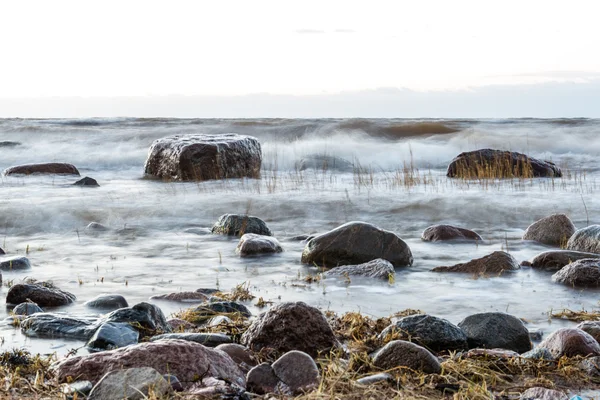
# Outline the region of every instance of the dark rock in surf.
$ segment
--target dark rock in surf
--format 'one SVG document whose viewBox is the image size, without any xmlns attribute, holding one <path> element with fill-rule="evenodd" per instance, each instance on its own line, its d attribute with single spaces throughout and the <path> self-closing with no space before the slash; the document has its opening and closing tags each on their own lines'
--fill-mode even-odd
<svg viewBox="0 0 600 400">
<path fill-rule="evenodd" d="M 447 169 L 447 177 L 453 177 L 470 179 L 491 178 L 516 178 L 543 177 L 562 177 L 562 172 L 553 162 L 538 160 L 521 153 L 489 149 L 481 149 L 462 153 L 452 160 Z"/>
<path fill-rule="evenodd" d="M 466 333 L 469 348 L 504 349 L 514 351 L 518 353 L 523 353 L 532 349 L 532 345 L 528 331 L 521 320 L 511 315 L 498 312 L 491 312 L 487 313 L 480 313 L 468 316 L 457 325 Z"/>
<path fill-rule="evenodd" d="M 384 347 L 377 351 L 373 359 L 373 363 L 375 367 L 385 370 L 393 369 L 399 367 L 406 367 L 416 371 L 421 371 L 425 373 L 441 373 L 441 366 L 439 360 L 428 350 L 416 344 L 407 341 L 399 340 L 394 340 L 385 345 Z"/>
<path fill-rule="evenodd" d="M 225 214 L 220 216 L 217 222 L 212 226 L 211 233 L 233 236 L 242 236 L 245 234 L 250 233 L 260 235 L 271 236 L 272 234 L 270 230 L 264 221 L 258 217 L 234 214 Z"/>
<path fill-rule="evenodd" d="M 515 260 L 513 256 L 503 251 L 496 251 L 486 256 L 469 261 L 470 262 L 457 264 L 453 266 L 442 266 L 431 269 L 435 272 L 457 272 L 477 274 L 500 274 L 504 272 L 508 272 L 520 269 L 519 263 Z"/>
<path fill-rule="evenodd" d="M 4 250 L 1 248 L 0 249 L 0 255 L 2 255 L 6 254 Z"/>
<path fill-rule="evenodd" d="M 580 329 L 574 328 L 562 328 L 555 331 L 540 343 L 538 347 L 547 349 L 557 359 L 563 356 L 569 357 L 580 356 L 600 356 L 600 345 L 592 336 Z"/>
<path fill-rule="evenodd" d="M 567 243 L 567 250 L 573 250 L 583 252 L 600 253 L 600 225 L 591 225 L 587 227 L 577 230 L 570 238 Z"/>
<path fill-rule="evenodd" d="M 393 232 L 386 231 L 364 222 L 349 222 L 321 235 L 316 236 L 307 243 L 302 254 L 301 261 L 306 264 L 315 264 L 328 267 L 336 267 L 342 265 L 352 265 L 365 263 L 380 258 L 388 261 L 395 267 L 403 267 L 412 265 L 413 257 L 410 249 L 406 243 Z"/>
<path fill-rule="evenodd" d="M 148 157 L 145 164 L 145 174 L 163 179 L 185 181 L 201 181 L 213 179 L 242 178 L 260 178 L 260 172 L 262 157 L 260 144 L 256 138 L 231 133 L 211 135 L 205 134 L 177 135 L 167 137 L 154 141 L 150 148 Z"/>
<path fill-rule="evenodd" d="M 28 316 L 37 313 L 43 312 L 43 310 L 35 303 L 29 302 L 26 302 L 19 304 L 13 308 L 12 313 L 16 315 L 23 315 Z"/>
<path fill-rule="evenodd" d="M 536 256 L 531 260 L 530 265 L 533 268 L 550 271 L 557 271 L 561 269 L 565 266 L 575 261 L 583 259 L 600 258 L 600 254 L 591 253 L 567 250 L 554 250 L 541 253 Z"/>
<path fill-rule="evenodd" d="M 380 279 L 384 280 L 388 280 L 395 275 L 395 270 L 392 264 L 386 260 L 380 259 L 376 259 L 366 263 L 355 265 L 348 265 L 336 267 L 322 274 L 327 277 L 338 276 L 338 277 L 355 276 Z"/>
<path fill-rule="evenodd" d="M 460 328 L 448 321 L 434 316 L 423 314 L 418 314 L 405 317 L 393 323 L 381 332 L 380 338 L 384 339 L 387 335 L 392 335 L 396 338 L 410 341 L 420 345 L 434 352 L 460 350 L 468 350 L 467 338 L 466 334 Z"/>
<path fill-rule="evenodd" d="M 459 240 L 471 240 L 480 241 L 483 239 L 476 232 L 466 229 L 449 225 L 440 225 L 434 225 L 429 227 L 424 230 L 420 238 L 425 241 L 436 241 Z"/>
<path fill-rule="evenodd" d="M 7 258 L 0 258 L 0 270 L 6 271 L 19 270 L 30 269 L 31 265 L 29 261 L 26 257 L 11 257 Z"/>
<path fill-rule="evenodd" d="M 15 147 L 21 145 L 21 143 L 20 142 L 6 141 L 0 141 L 0 148 L 5 147 Z"/>
<path fill-rule="evenodd" d="M 121 308 L 110 313 L 103 318 L 103 322 L 122 322 L 135 324 L 139 329 L 141 337 L 152 336 L 159 333 L 171 332 L 171 328 L 166 319 L 161 309 L 153 304 L 142 302 L 128 308 Z"/>
<path fill-rule="evenodd" d="M 313 169 L 319 171 L 353 172 L 355 167 L 353 163 L 344 159 L 339 157 L 320 154 L 314 154 L 303 157 L 295 166 L 298 171 L 303 171 L 307 169 Z"/>
<path fill-rule="evenodd" d="M 277 239 L 271 236 L 259 235 L 251 233 L 246 233 L 241 237 L 236 249 L 236 253 L 243 257 L 263 254 L 278 253 L 283 251 L 282 247 Z"/>
<path fill-rule="evenodd" d="M 51 174 L 74 175 L 80 176 L 80 173 L 74 165 L 65 163 L 43 163 L 41 164 L 31 164 L 15 166 L 9 168 L 4 171 L 4 175 L 8 176 L 12 175 Z"/>
<path fill-rule="evenodd" d="M 552 281 L 576 287 L 600 287 L 600 259 L 594 258 L 596 259 L 581 259 L 567 265 L 561 269 L 552 276 Z"/>
<path fill-rule="evenodd" d="M 564 246 L 572 235 L 575 233 L 575 227 L 570 219 L 564 214 L 554 214 L 537 221 L 530 225 L 526 230 L 523 236 L 523 240 L 531 240 L 553 246 Z"/>
<path fill-rule="evenodd" d="M 138 343 L 139 333 L 130 323 L 122 323 L 108 322 L 102 324 L 94 333 L 85 346 L 89 351 L 94 352 L 117 349 Z"/>
<path fill-rule="evenodd" d="M 94 317 L 74 317 L 63 314 L 47 313 L 35 313 L 21 322 L 21 331 L 27 336 L 49 338 L 62 338 L 78 340 L 88 340 L 94 333 L 98 327 L 97 323 L 98 319 Z"/>
<path fill-rule="evenodd" d="M 77 186 L 90 187 L 98 187 L 100 186 L 96 180 L 87 176 L 75 182 L 73 185 Z"/>
<path fill-rule="evenodd" d="M 6 302 L 8 304 L 20 304 L 29 300 L 34 302 L 41 307 L 56 307 L 70 304 L 76 300 L 76 296 L 68 292 L 56 288 L 44 286 L 41 284 L 16 284 L 11 287 L 7 293 Z"/>
<path fill-rule="evenodd" d="M 128 304 L 126 300 L 122 295 L 114 294 L 108 294 L 104 295 L 100 295 L 84 303 L 87 307 L 109 311 L 128 307 Z"/>
<path fill-rule="evenodd" d="M 216 347 L 223 344 L 227 344 L 232 343 L 232 339 L 228 335 L 220 333 L 169 333 L 153 336 L 149 341 L 164 340 L 184 340 L 199 343 L 205 346 L 210 347 Z"/>
</svg>

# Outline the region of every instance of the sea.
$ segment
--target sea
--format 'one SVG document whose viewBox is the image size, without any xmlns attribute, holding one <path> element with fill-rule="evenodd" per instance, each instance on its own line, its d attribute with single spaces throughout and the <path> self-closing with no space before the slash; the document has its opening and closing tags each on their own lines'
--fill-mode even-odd
<svg viewBox="0 0 600 400">
<path fill-rule="evenodd" d="M 243 283 L 256 298 L 245 303 L 255 315 L 264 310 L 254 306 L 258 298 L 271 302 L 299 301 L 339 313 L 354 311 L 379 318 L 410 308 L 458 322 L 470 314 L 491 311 L 507 312 L 521 318 L 531 331 L 549 332 L 575 323 L 550 316 L 564 309 L 597 311 L 600 290 L 575 288 L 551 282 L 552 273 L 528 268 L 498 276 L 432 273 L 431 268 L 465 262 L 499 250 L 508 251 L 520 262 L 552 248 L 521 238 L 528 225 L 553 213 L 567 213 L 578 229 L 600 222 L 600 119 L 235 119 L 95 118 L 89 119 L 0 119 L 0 171 L 15 165 L 48 162 L 72 162 L 82 174 L 98 180 L 99 188 L 73 186 L 78 177 L 50 175 L 0 176 L 0 247 L 10 256 L 27 256 L 33 268 L 23 271 L 2 271 L 2 303 L 10 285 L 30 279 L 49 282 L 78 296 L 75 304 L 50 310 L 75 315 L 95 314 L 83 304 L 99 294 L 122 294 L 132 305 L 146 300 L 159 305 L 167 317 L 194 305 L 153 300 L 151 296 L 208 287 L 227 291 Z M 165 182 L 144 176 L 144 164 L 153 140 L 172 135 L 197 133 L 216 134 L 233 132 L 259 138 L 263 155 L 261 179 L 238 179 L 197 182 Z M 349 221 L 363 221 L 396 233 L 412 248 L 414 265 L 397 269 L 393 280 L 347 279 L 324 279 L 309 284 L 307 277 L 318 273 L 317 267 L 300 263 L 305 242 L 296 237 L 323 233 Z M 447 179 L 446 166 L 460 152 L 488 148 L 516 151 L 556 163 L 564 170 L 561 178 L 482 180 Z M 243 259 L 234 252 L 239 239 L 210 234 L 211 226 L 225 213 L 249 214 L 264 219 L 285 250 L 279 254 Z M 10 306 L 0 307 L 0 349 L 22 347 L 37 353 L 85 352 L 82 342 L 24 336 L 9 320 Z M 430 225 L 443 223 L 475 230 L 484 240 L 477 243 L 434 243 L 421 241 L 421 232 Z M 86 228 L 93 221 L 110 229 L 99 233 Z"/>
</svg>

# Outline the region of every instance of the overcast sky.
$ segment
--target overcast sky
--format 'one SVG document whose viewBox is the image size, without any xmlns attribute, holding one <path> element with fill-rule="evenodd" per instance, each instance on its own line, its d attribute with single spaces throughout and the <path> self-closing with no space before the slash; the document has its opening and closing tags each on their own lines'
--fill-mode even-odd
<svg viewBox="0 0 600 400">
<path fill-rule="evenodd" d="M 0 3 L 0 116 L 115 116 L 119 115 L 206 116 L 347 116 L 446 116 L 600 116 L 588 102 L 600 102 L 600 25 L 597 21 L 600 9 L 600 1 L 470 1 L 466 0 L 414 1 L 246 1 L 54 1 L 7 1 Z M 351 105 L 351 111 L 340 108 L 344 101 Z M 492 93 L 502 93 L 494 103 Z M 368 105 L 377 101 L 377 108 Z"/>
</svg>

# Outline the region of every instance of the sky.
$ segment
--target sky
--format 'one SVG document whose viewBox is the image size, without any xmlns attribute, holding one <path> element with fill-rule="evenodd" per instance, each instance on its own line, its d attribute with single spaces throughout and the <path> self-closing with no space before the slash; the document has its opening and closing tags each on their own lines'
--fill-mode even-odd
<svg viewBox="0 0 600 400">
<path fill-rule="evenodd" d="M 448 116 L 427 106 L 427 100 L 419 100 L 420 108 L 403 111 L 397 105 L 415 98 L 446 102 L 453 116 L 546 116 L 600 116 L 588 103 L 600 100 L 600 26 L 597 22 L 600 1 L 485 0 L 360 1 L 246 1 L 40 1 L 0 2 L 0 116 L 217 116 L 345 116 L 336 103 L 353 100 L 352 116 Z M 481 108 L 455 107 L 462 101 L 489 106 Z M 528 108 L 513 110 L 518 100 L 527 100 Z M 376 99 L 378 110 L 368 106 L 375 94 L 384 94 Z M 499 90 L 503 97 L 494 103 L 489 96 Z M 220 108 L 210 107 L 210 115 L 204 108 L 213 100 Z M 270 115 L 275 104 L 279 114 Z"/>
</svg>

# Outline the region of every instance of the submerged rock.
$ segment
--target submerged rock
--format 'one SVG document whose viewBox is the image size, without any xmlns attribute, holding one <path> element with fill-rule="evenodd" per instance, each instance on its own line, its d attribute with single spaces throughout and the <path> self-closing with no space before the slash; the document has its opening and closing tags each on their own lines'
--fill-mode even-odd
<svg viewBox="0 0 600 400">
<path fill-rule="evenodd" d="M 493 178 L 516 178 L 543 177 L 562 177 L 562 172 L 553 162 L 538 160 L 521 153 L 490 149 L 481 149 L 468 152 L 463 152 L 453 159 L 449 165 L 447 171 L 447 177 L 453 177 L 470 179 Z"/>
<path fill-rule="evenodd" d="M 566 250 L 554 250 L 541 253 L 534 257 L 530 263 L 530 267 L 550 271 L 557 271 L 561 269 L 565 266 L 577 260 L 589 258 L 600 258 L 600 254 Z"/>
<path fill-rule="evenodd" d="M 540 343 L 538 347 L 547 349 L 557 359 L 563 356 L 572 357 L 579 355 L 584 357 L 589 355 L 596 356 L 600 356 L 600 345 L 592 336 L 580 329 L 574 328 L 562 328 L 555 331 Z"/>
<path fill-rule="evenodd" d="M 8 141 L 0 141 L 0 147 L 15 147 L 21 145 L 21 143 L 20 142 Z"/>
<path fill-rule="evenodd" d="M 139 332 L 128 323 L 122 323 L 108 322 L 101 325 L 94 333 L 86 345 L 87 349 L 92 352 L 111 350 L 135 344 L 137 344 L 139 339 Z"/>
<path fill-rule="evenodd" d="M 551 276 L 554 282 L 565 284 L 570 286 L 585 287 L 596 287 L 600 286 L 600 259 L 581 259 L 567 265 Z"/>
<path fill-rule="evenodd" d="M 87 399 L 92 400 L 122 399 L 133 400 L 137 400 L 148 399 L 151 392 L 154 398 L 167 398 L 173 391 L 170 382 L 165 379 L 162 374 L 153 368 L 147 367 L 141 367 L 139 368 L 131 368 L 120 370 L 111 371 L 104 375 L 100 380 L 93 388 Z"/>
<path fill-rule="evenodd" d="M 418 314 L 405 317 L 393 323 L 381 332 L 380 338 L 384 338 L 389 335 L 393 334 L 397 335 L 399 339 L 407 340 L 418 344 L 432 351 L 438 352 L 449 350 L 468 350 L 467 338 L 466 334 L 460 328 L 448 321 L 434 316 L 423 314 Z"/>
<path fill-rule="evenodd" d="M 241 237 L 236 249 L 236 253 L 243 257 L 262 254 L 277 253 L 284 251 L 276 238 L 270 236 L 247 233 Z"/>
<path fill-rule="evenodd" d="M 216 347 L 222 344 L 227 344 L 232 342 L 232 339 L 228 335 L 220 333 L 168 333 L 151 337 L 150 341 L 163 340 L 183 340 L 195 342 L 203 345 L 209 347 Z"/>
<path fill-rule="evenodd" d="M 98 319 L 94 317 L 74 317 L 63 314 L 47 313 L 35 313 L 21 322 L 21 331 L 27 336 L 49 338 L 63 338 L 81 340 L 88 340 L 94 333 L 98 326 L 97 323 Z"/>
<path fill-rule="evenodd" d="M 257 317 L 241 337 L 241 343 L 245 345 L 254 351 L 259 351 L 263 348 L 271 348 L 281 353 L 293 350 L 298 350 L 315 357 L 322 352 L 328 352 L 339 344 L 329 324 L 321 311 L 302 302 L 285 302 L 277 305 Z"/>
<path fill-rule="evenodd" d="M 395 270 L 392 264 L 386 260 L 380 259 L 376 259 L 369 262 L 357 265 L 348 265 L 336 267 L 328 271 L 324 272 L 323 276 L 359 276 L 387 280 L 394 276 Z"/>
<path fill-rule="evenodd" d="M 504 272 L 508 272 L 520 269 L 520 265 L 512 255 L 503 251 L 496 251 L 486 256 L 469 261 L 470 262 L 457 264 L 453 266 L 442 266 L 431 269 L 435 272 L 458 272 L 480 274 L 500 274 Z"/>
<path fill-rule="evenodd" d="M 483 239 L 476 232 L 466 229 L 449 225 L 434 225 L 429 227 L 424 230 L 420 238 L 425 241 L 436 241 L 459 240 L 471 240 L 480 241 Z"/>
<path fill-rule="evenodd" d="M 11 287 L 7 293 L 6 302 L 8 304 L 19 304 L 30 300 L 42 307 L 55 307 L 69 304 L 77 300 L 74 294 L 55 288 L 47 287 L 40 284 L 16 284 Z"/>
<path fill-rule="evenodd" d="M 364 263 L 380 258 L 388 261 L 395 267 L 403 267 L 412 265 L 413 257 L 410 249 L 406 243 L 394 233 L 378 228 L 370 224 L 362 222 L 349 222 L 321 235 L 316 236 L 307 243 L 302 254 L 301 262 L 307 264 L 315 264 L 330 267 L 335 267 L 341 265 L 352 265 Z"/>
<path fill-rule="evenodd" d="M 121 308 L 125 308 L 129 306 L 126 300 L 122 295 L 114 294 L 105 294 L 103 295 L 99 295 L 93 299 L 90 300 L 85 303 L 86 306 L 92 308 L 104 310 L 115 310 Z"/>
<path fill-rule="evenodd" d="M 96 180 L 87 176 L 75 182 L 73 185 L 77 186 L 92 187 L 98 187 L 100 186 Z"/>
<path fill-rule="evenodd" d="M 4 171 L 4 175 L 8 176 L 18 174 L 26 175 L 37 174 L 53 174 L 76 175 L 81 175 L 77 169 L 74 165 L 65 163 L 42 163 L 40 164 L 31 164 L 15 166 L 9 168 Z"/>
<path fill-rule="evenodd" d="M 242 236 L 249 233 L 260 235 L 268 236 L 272 235 L 271 231 L 263 220 L 257 217 L 245 215 L 233 214 L 225 214 L 220 216 L 217 222 L 212 226 L 211 233 L 233 236 Z"/>
<path fill-rule="evenodd" d="M 19 257 L 0 258 L 0 270 L 6 271 L 19 270 L 30 269 L 31 265 L 29 261 L 26 257 L 18 256 Z"/>
<path fill-rule="evenodd" d="M 140 333 L 143 336 L 155 335 L 158 332 L 171 332 L 171 328 L 167 321 L 161 309 L 153 304 L 142 302 L 128 308 L 123 308 L 113 311 L 103 318 L 104 322 L 119 322 L 132 323 L 139 327 Z"/>
<path fill-rule="evenodd" d="M 322 154 L 312 154 L 304 157 L 295 165 L 296 169 L 300 171 L 303 171 L 307 169 L 312 169 L 320 171 L 330 171 L 349 172 L 353 172 L 355 168 L 354 163 L 339 157 Z"/>
<path fill-rule="evenodd" d="M 518 353 L 523 353 L 532 349 L 532 345 L 528 331 L 521 320 L 511 315 L 498 312 L 491 312 L 474 314 L 467 317 L 457 325 L 466 333 L 469 348 L 504 349 L 514 351 Z"/>
<path fill-rule="evenodd" d="M 262 159 L 261 147 L 257 138 L 231 133 L 213 135 L 205 134 L 175 135 L 156 140 L 152 143 L 145 165 L 145 174 L 163 179 L 186 181 L 201 181 L 213 179 L 242 178 L 260 178 L 260 171 Z"/>
<path fill-rule="evenodd" d="M 421 371 L 425 373 L 441 373 L 441 366 L 439 360 L 430 352 L 426 349 L 413 343 L 401 340 L 395 340 L 390 342 L 377 352 L 373 358 L 373 364 L 378 368 L 385 370 L 393 369 L 399 367 L 406 367 L 417 371 Z"/>
<path fill-rule="evenodd" d="M 583 252 L 600 253 L 600 225 L 591 225 L 587 227 L 577 230 L 570 238 L 567 243 L 567 250 L 573 250 Z"/>
<path fill-rule="evenodd" d="M 564 246 L 575 232 L 575 227 L 570 219 L 564 214 L 554 214 L 536 221 L 527 228 L 523 236 L 523 240 L 531 240 L 553 246 Z"/>
<path fill-rule="evenodd" d="M 26 315 L 28 316 L 37 313 L 43 312 L 43 311 L 36 303 L 28 302 L 18 304 L 12 311 L 14 315 Z"/>
</svg>

